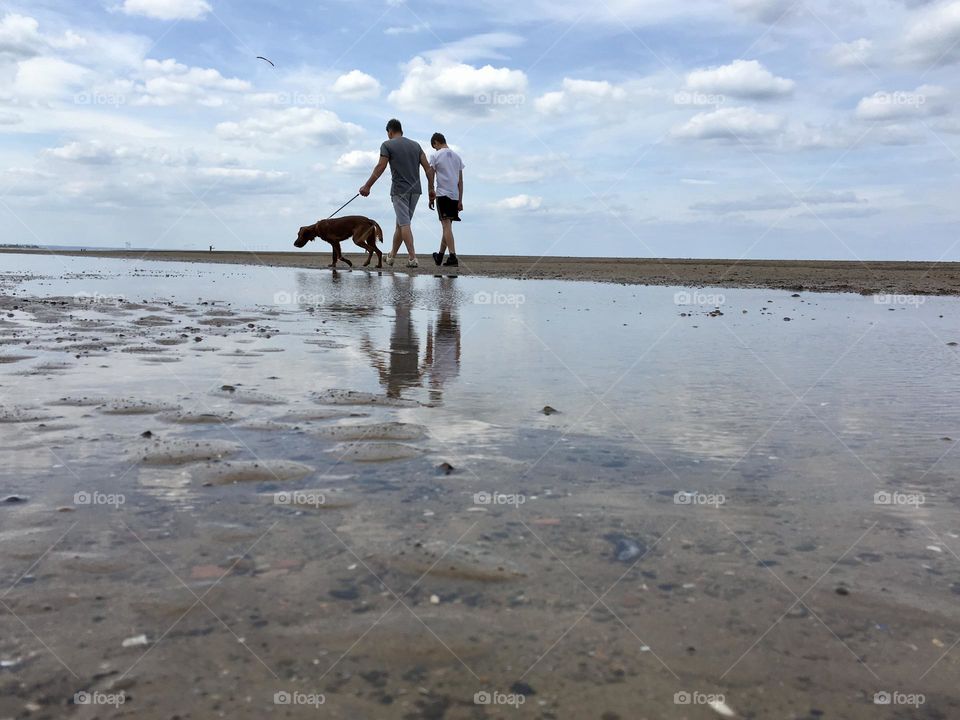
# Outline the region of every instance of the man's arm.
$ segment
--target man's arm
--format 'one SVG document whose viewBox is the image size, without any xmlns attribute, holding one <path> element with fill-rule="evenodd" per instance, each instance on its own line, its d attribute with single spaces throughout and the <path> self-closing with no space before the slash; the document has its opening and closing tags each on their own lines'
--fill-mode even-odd
<svg viewBox="0 0 960 720">
<path fill-rule="evenodd" d="M 459 194 L 458 207 L 458 211 L 463 212 L 463 171 L 461 170 L 459 174 L 458 188 Z"/>
<path fill-rule="evenodd" d="M 420 163 L 427 177 L 428 183 L 428 188 L 429 196 L 431 200 L 435 199 L 436 195 L 434 187 L 435 173 L 434 169 L 430 165 L 424 152 L 421 152 L 420 159 Z"/>
<path fill-rule="evenodd" d="M 359 190 L 359 194 L 365 197 L 369 196 L 372 187 L 381 176 L 385 170 L 388 164 L 388 158 L 385 156 L 381 156 L 378 163 L 371 174 L 368 180 Z"/>
</svg>

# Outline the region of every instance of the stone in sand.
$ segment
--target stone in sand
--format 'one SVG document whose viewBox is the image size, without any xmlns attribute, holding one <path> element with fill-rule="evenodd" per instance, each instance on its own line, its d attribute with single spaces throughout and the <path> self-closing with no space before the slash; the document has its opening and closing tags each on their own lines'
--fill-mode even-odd
<svg viewBox="0 0 960 720">
<path fill-rule="evenodd" d="M 20 406 L 5 406 L 0 408 L 0 423 L 11 424 L 19 423 L 38 422 L 54 419 L 56 417 L 42 410 L 43 409 Z"/>
<path fill-rule="evenodd" d="M 394 398 L 379 394 L 348 390 L 330 390 L 312 394 L 313 401 L 320 404 L 339 405 L 367 405 L 391 407 L 416 407 L 420 405 L 416 401 L 399 398 Z"/>
<path fill-rule="evenodd" d="M 134 399 L 121 399 L 114 400 L 99 408 L 100 412 L 110 415 L 125 415 L 152 414 L 179 410 L 179 406 L 159 401 L 153 401 Z"/>
</svg>

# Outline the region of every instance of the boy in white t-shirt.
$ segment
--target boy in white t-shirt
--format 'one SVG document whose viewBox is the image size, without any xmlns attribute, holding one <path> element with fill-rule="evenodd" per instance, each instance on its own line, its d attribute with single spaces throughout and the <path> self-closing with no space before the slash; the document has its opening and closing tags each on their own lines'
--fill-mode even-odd
<svg viewBox="0 0 960 720">
<path fill-rule="evenodd" d="M 431 146 L 436 152 L 429 162 L 436 175 L 436 198 L 430 197 L 430 210 L 436 206 L 442 227 L 442 238 L 439 252 L 432 253 L 436 266 L 459 267 L 452 228 L 452 222 L 460 221 L 459 212 L 463 212 L 463 174 L 464 164 L 459 155 L 449 148 L 443 134 L 435 133 L 431 139 Z M 443 262 L 444 255 L 449 248 L 450 255 L 446 262 Z"/>
</svg>

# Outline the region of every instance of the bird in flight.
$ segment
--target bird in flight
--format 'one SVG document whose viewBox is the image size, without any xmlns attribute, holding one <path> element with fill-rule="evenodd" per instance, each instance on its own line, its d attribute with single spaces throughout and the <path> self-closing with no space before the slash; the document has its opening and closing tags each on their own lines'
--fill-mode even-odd
<svg viewBox="0 0 960 720">
<path fill-rule="evenodd" d="M 275 64 L 271 61 L 265 57 L 261 56 L 257 56 L 257 60 L 258 59 L 262 60 L 268 63 L 275 68 Z"/>
</svg>

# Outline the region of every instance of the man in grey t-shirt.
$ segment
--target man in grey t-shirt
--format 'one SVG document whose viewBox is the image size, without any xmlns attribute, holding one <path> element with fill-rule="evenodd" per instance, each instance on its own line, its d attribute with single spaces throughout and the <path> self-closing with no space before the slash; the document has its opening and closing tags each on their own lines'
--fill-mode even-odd
<svg viewBox="0 0 960 720">
<path fill-rule="evenodd" d="M 409 256 L 407 267 L 418 267 L 411 224 L 414 212 L 422 191 L 419 172 L 422 166 L 427 177 L 430 200 L 435 200 L 434 174 L 420 145 L 404 137 L 401 124 L 398 120 L 392 119 L 387 123 L 386 130 L 389 139 L 381 145 L 379 161 L 368 180 L 359 190 L 359 194 L 365 197 L 369 196 L 371 189 L 389 164 L 392 178 L 391 197 L 396 214 L 396 226 L 392 249 L 385 259 L 388 265 L 392 265 L 402 242 L 406 246 Z"/>
</svg>

